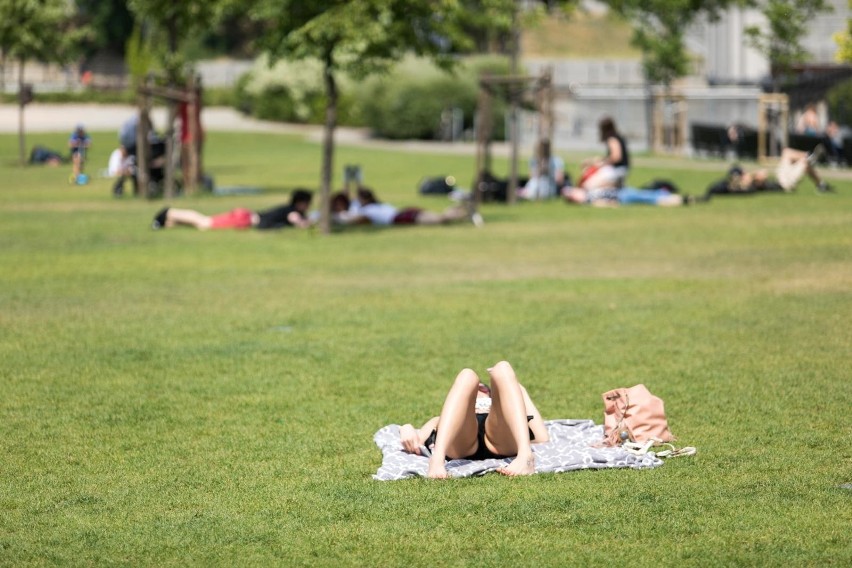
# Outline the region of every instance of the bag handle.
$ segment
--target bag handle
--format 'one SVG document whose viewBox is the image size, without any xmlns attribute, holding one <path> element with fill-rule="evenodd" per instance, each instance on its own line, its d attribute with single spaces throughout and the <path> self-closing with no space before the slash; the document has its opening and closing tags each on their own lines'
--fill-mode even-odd
<svg viewBox="0 0 852 568">
<path fill-rule="evenodd" d="M 629 394 L 626 389 L 622 389 L 617 394 L 608 396 L 606 400 L 614 401 L 616 410 L 619 410 L 617 401 L 623 398 L 625 402 L 623 407 L 619 415 L 617 415 L 617 423 L 607 438 L 612 445 L 622 444 L 628 441 L 632 441 L 632 436 L 628 427 L 624 424 L 628 410 L 630 405 Z M 628 436 L 622 439 L 622 427 Z"/>
</svg>

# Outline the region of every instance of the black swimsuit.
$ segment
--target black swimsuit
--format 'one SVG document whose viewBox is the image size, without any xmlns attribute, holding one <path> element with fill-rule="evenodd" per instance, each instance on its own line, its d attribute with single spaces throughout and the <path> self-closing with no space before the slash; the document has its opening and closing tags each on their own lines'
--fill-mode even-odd
<svg viewBox="0 0 852 568">
<path fill-rule="evenodd" d="M 485 424 L 489 414 L 487 413 L 477 413 L 476 418 L 478 423 L 477 442 L 477 450 L 472 454 L 462 458 L 451 458 L 454 459 L 477 460 L 496 459 L 503 459 L 511 456 L 500 455 L 493 452 L 488 448 L 485 442 Z M 431 448 L 435 441 L 438 431 L 434 429 L 425 443 L 427 448 Z M 535 439 L 533 431 L 529 428 L 529 435 L 531 441 Z M 532 420 L 534 416 L 527 415 L 528 421 Z"/>
</svg>

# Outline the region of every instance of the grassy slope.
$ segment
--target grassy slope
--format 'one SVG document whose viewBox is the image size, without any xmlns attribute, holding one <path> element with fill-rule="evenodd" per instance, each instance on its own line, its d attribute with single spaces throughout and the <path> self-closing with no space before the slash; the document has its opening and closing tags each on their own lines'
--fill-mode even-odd
<svg viewBox="0 0 852 568">
<path fill-rule="evenodd" d="M 851 561 L 849 492 L 837 487 L 850 479 L 849 388 L 852 183 L 840 181 L 838 196 L 817 196 L 806 186 L 797 194 L 723 200 L 684 210 L 572 208 L 557 202 L 485 207 L 486 226 L 356 231 L 321 238 L 309 233 L 149 231 L 146 223 L 161 204 L 109 198 L 108 181 L 96 179 L 89 187 L 68 187 L 64 170 L 11 168 L 3 161 L 0 195 L 0 454 L 0 564 L 155 564 L 408 565 L 461 564 L 498 565 L 523 557 L 523 565 L 635 564 L 844 565 Z M 436 411 L 455 371 L 469 365 L 480 371 L 501 357 L 511 360 L 546 417 L 601 418 L 603 391 L 642 382 L 665 400 L 672 428 L 683 443 L 698 446 L 699 454 L 650 471 L 583 472 L 510 480 L 493 475 L 467 481 L 378 483 L 370 479 L 381 458 L 370 437 L 386 423 L 424 420 Z M 287 137 L 212 133 L 206 161 L 219 183 L 269 187 L 263 195 L 178 201 L 210 213 L 236 206 L 261 207 L 283 200 L 282 188 L 315 184 L 319 147 Z M 451 173 L 463 180 L 474 164 L 471 156 L 403 154 L 342 147 L 337 163 L 362 162 L 368 182 L 390 201 L 439 208 L 444 202 L 416 198 L 414 187 L 421 175 Z M 666 176 L 686 187 L 703 187 L 717 175 L 675 160 L 668 169 L 636 168 L 636 181 Z M 104 164 L 112 133 L 96 136 L 92 162 Z M 15 156 L 15 137 L 0 136 L 0 156 Z M 40 141 L 59 148 L 65 135 L 43 136 Z"/>
<path fill-rule="evenodd" d="M 606 16 L 577 11 L 568 18 L 556 16 L 547 16 L 527 25 L 522 35 L 521 52 L 525 57 L 538 57 L 557 56 L 575 59 L 638 59 L 641 53 L 630 45 L 631 29 L 629 24 L 613 15 Z"/>
</svg>

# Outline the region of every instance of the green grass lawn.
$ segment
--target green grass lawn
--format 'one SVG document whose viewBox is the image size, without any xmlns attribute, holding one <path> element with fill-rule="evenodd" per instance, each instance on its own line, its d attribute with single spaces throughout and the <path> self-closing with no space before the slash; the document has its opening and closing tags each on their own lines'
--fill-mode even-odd
<svg viewBox="0 0 852 568">
<path fill-rule="evenodd" d="M 705 206 L 666 210 L 653 208 L 587 209 L 555 202 L 483 207 L 486 226 L 351 230 L 323 237 L 312 232 L 150 231 L 148 222 L 163 203 L 110 197 L 110 182 L 96 177 L 85 187 L 67 185 L 67 169 L 17 168 L 15 136 L 0 138 L 0 565 L 362 565 L 367 566 L 848 565 L 852 562 L 852 491 L 839 487 L 852 481 L 849 372 L 852 341 L 852 182 L 837 180 L 838 195 L 816 195 L 805 181 L 797 194 L 721 199 Z M 495 475 L 465 480 L 378 482 L 371 479 L 382 457 L 371 438 L 385 424 L 423 421 L 437 412 L 455 372 L 468 365 L 480 372 L 499 359 L 510 360 L 546 418 L 603 418 L 602 391 L 643 382 L 666 402 L 669 423 L 682 444 L 697 446 L 699 454 L 648 471 L 590 471 L 509 479 Z M 281 202 L 294 185 L 316 186 L 320 147 L 289 136 L 210 133 L 205 163 L 219 185 L 262 186 L 261 195 L 183 198 L 172 203 L 213 213 L 237 206 L 259 208 Z M 424 175 L 472 176 L 473 156 L 405 153 L 343 147 L 336 164 L 361 163 L 368 183 L 390 202 L 441 209 L 445 201 L 418 197 L 415 184 Z M 696 194 L 725 170 L 682 160 L 639 160 L 632 181 L 665 177 Z M 89 171 L 105 164 L 115 133 L 96 134 Z M 31 136 L 27 143 L 63 147 L 65 134 Z"/>
</svg>

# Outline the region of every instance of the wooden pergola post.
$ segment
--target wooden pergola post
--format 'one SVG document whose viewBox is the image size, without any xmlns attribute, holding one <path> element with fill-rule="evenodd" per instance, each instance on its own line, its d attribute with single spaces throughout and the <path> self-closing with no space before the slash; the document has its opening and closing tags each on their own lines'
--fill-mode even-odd
<svg viewBox="0 0 852 568">
<path fill-rule="evenodd" d="M 166 141 L 164 181 L 163 194 L 166 200 L 174 198 L 174 184 L 175 180 L 174 171 L 175 167 L 174 153 L 175 149 L 174 134 L 174 125 L 176 114 L 175 101 L 167 98 L 167 120 L 165 132 Z"/>
<path fill-rule="evenodd" d="M 199 163 L 199 138 L 200 130 L 198 122 L 199 111 L 198 106 L 200 103 L 194 75 L 190 77 L 186 93 L 186 112 L 184 116 L 188 123 L 188 132 L 190 139 L 190 143 L 187 149 L 186 156 L 181 156 L 188 161 L 186 169 L 187 175 L 184 176 L 184 190 L 188 195 L 192 195 L 196 193 L 198 181 L 200 180 Z"/>
<path fill-rule="evenodd" d="M 200 122 L 201 89 L 196 77 L 191 77 L 186 88 L 162 87 L 153 85 L 149 79 L 144 86 L 139 87 L 137 96 L 140 109 L 140 127 L 137 132 L 137 152 L 138 178 L 140 183 L 144 180 L 144 192 L 147 197 L 149 159 L 147 142 L 150 123 L 148 112 L 151 97 L 159 97 L 168 103 L 168 115 L 166 129 L 166 149 L 164 159 L 164 196 L 169 199 L 175 196 L 175 182 L 176 154 L 174 125 L 177 114 L 177 104 L 186 104 L 185 120 L 190 140 L 182 159 L 186 160 L 184 172 L 184 187 L 187 194 L 195 194 L 202 174 L 201 154 L 202 144 L 201 138 L 202 132 Z"/>
<path fill-rule="evenodd" d="M 655 153 L 667 152 L 672 153 L 678 153 L 682 151 L 685 139 L 686 125 L 686 112 L 685 108 L 686 102 L 683 94 L 668 92 L 653 94 L 653 115 L 652 148 Z M 669 104 L 674 107 L 673 120 L 667 121 L 667 116 L 666 108 Z"/>
<path fill-rule="evenodd" d="M 538 89 L 541 94 L 538 109 L 540 116 L 540 124 L 539 133 L 540 137 L 552 141 L 555 129 L 555 104 L 554 106 L 555 95 L 552 78 L 552 67 L 547 67 L 543 72 L 541 77 L 538 82 Z"/>
<path fill-rule="evenodd" d="M 774 157 L 772 153 L 772 142 L 780 142 L 782 148 L 787 146 L 787 128 L 789 117 L 789 96 L 782 93 L 767 93 L 760 95 L 758 102 L 758 162 L 763 163 L 768 161 L 770 157 Z M 783 125 L 781 140 L 777 140 L 772 126 Z M 771 112 L 777 112 L 775 124 L 766 116 Z"/>
<path fill-rule="evenodd" d="M 540 116 L 539 125 L 539 144 L 543 139 L 552 140 L 555 122 L 554 117 L 552 78 L 550 68 L 539 77 L 514 75 L 495 77 L 484 74 L 480 80 L 480 91 L 477 109 L 477 169 L 476 173 L 477 185 L 477 204 L 481 198 L 483 173 L 491 171 L 490 147 L 492 128 L 491 119 L 493 90 L 500 85 L 508 90 L 508 98 L 515 101 L 526 84 L 534 85 L 536 106 Z M 507 190 L 507 203 L 515 203 L 517 178 L 517 153 L 513 151 L 511 157 L 511 173 Z M 514 148 L 520 133 L 513 127 L 511 142 Z M 549 166 L 549 156 L 546 161 L 544 172 Z M 512 124 L 517 124 L 513 119 Z"/>
<path fill-rule="evenodd" d="M 137 102 L 139 115 L 137 124 L 136 135 L 136 176 L 137 182 L 135 186 L 143 198 L 149 198 L 149 184 L 150 180 L 149 173 L 149 150 L 148 146 L 149 132 L 151 128 L 149 111 L 150 109 L 150 98 L 141 87 L 137 93 Z"/>
</svg>

